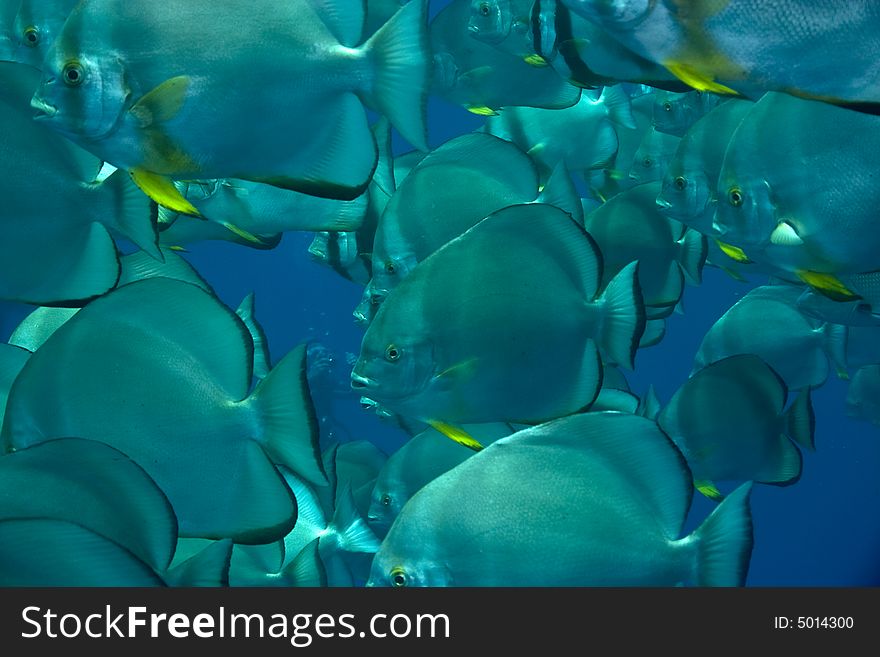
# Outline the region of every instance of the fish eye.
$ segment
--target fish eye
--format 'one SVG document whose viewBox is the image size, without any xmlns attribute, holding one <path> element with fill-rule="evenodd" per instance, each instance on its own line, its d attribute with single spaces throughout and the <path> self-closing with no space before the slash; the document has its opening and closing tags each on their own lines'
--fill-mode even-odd
<svg viewBox="0 0 880 657">
<path fill-rule="evenodd" d="M 84 69 L 78 62 L 72 61 L 65 65 L 62 72 L 62 78 L 68 86 L 77 86 L 81 84 L 84 78 Z"/>
<path fill-rule="evenodd" d="M 380 502 L 383 506 L 390 506 L 392 500 L 391 499 L 390 495 L 386 494 L 381 497 Z"/>
<path fill-rule="evenodd" d="M 667 101 L 663 103 L 663 109 L 667 112 L 671 112 L 673 108 L 673 106 L 671 102 Z"/>
<path fill-rule="evenodd" d="M 391 570 L 390 575 L 391 582 L 394 587 L 405 587 L 408 583 L 408 579 L 406 573 L 401 567 L 396 567 Z"/>
<path fill-rule="evenodd" d="M 490 6 L 488 2 L 482 2 L 479 6 L 479 12 L 481 16 L 488 17 L 490 13 Z"/>
<path fill-rule="evenodd" d="M 397 348 L 394 344 L 391 344 L 386 347 L 385 354 L 385 359 L 390 362 L 394 362 L 398 361 L 401 355 L 401 350 Z"/>
<path fill-rule="evenodd" d="M 40 35 L 38 29 L 34 26 L 28 26 L 24 31 L 24 44 L 30 47 L 35 47 L 39 43 L 40 39 Z"/>
<path fill-rule="evenodd" d="M 732 187 L 728 192 L 728 200 L 731 205 L 735 207 L 739 207 L 742 206 L 744 199 L 742 192 L 738 187 Z"/>
<path fill-rule="evenodd" d="M 396 267 L 393 261 L 389 261 L 385 263 L 385 269 L 386 273 L 390 274 L 394 274 L 396 271 Z"/>
<path fill-rule="evenodd" d="M 685 178 L 681 176 L 679 176 L 674 179 L 673 184 L 676 190 L 680 191 L 684 191 L 687 186 L 687 182 Z"/>
<path fill-rule="evenodd" d="M 651 167 L 653 163 L 652 159 L 650 157 L 646 157 L 643 161 L 643 166 L 646 168 L 651 168 Z"/>
</svg>

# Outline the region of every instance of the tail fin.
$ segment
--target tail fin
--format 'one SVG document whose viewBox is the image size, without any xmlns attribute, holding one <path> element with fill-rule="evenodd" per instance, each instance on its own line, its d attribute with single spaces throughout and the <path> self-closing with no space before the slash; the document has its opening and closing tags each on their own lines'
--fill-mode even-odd
<svg viewBox="0 0 880 657">
<path fill-rule="evenodd" d="M 307 380 L 306 345 L 302 344 L 289 352 L 269 373 L 259 384 L 251 396 L 250 401 L 262 416 L 264 431 L 262 443 L 273 462 L 286 467 L 307 481 L 318 486 L 326 486 L 327 479 L 321 458 L 319 443 L 319 427 Z"/>
<path fill-rule="evenodd" d="M 254 349 L 254 359 L 253 376 L 262 381 L 268 375 L 271 365 L 271 360 L 269 355 L 268 340 L 262 327 L 255 317 L 254 292 L 250 292 L 243 300 L 235 312 L 242 319 L 252 338 Z"/>
<path fill-rule="evenodd" d="M 584 226 L 584 213 L 582 204 L 573 182 L 564 163 L 560 162 L 554 169 L 537 198 L 536 202 L 552 205 L 568 213 L 579 225 Z"/>
<path fill-rule="evenodd" d="M 160 262 L 164 260 L 158 245 L 158 206 L 140 190 L 125 171 L 118 170 L 97 186 L 106 196 L 107 206 L 101 220 L 106 220 L 109 228 L 132 242 L 141 249 Z"/>
<path fill-rule="evenodd" d="M 372 530 L 366 523 L 356 508 L 354 498 L 350 487 L 350 483 L 346 483 L 343 490 L 337 496 L 337 504 L 331 524 L 335 527 L 338 550 L 353 552 L 374 553 L 378 550 L 380 542 Z"/>
<path fill-rule="evenodd" d="M 848 331 L 846 326 L 839 324 L 826 323 L 823 328 L 826 338 L 826 352 L 829 358 L 835 367 L 838 377 L 842 379 L 849 379 L 846 354 L 847 353 Z"/>
<path fill-rule="evenodd" d="M 632 111 L 632 106 L 630 98 L 619 85 L 614 85 L 603 89 L 599 102 L 603 102 L 605 106 L 610 120 L 616 124 L 631 129 L 636 129 L 637 127 Z"/>
<path fill-rule="evenodd" d="M 800 392 L 785 414 L 785 433 L 800 446 L 809 450 L 815 451 L 814 433 L 815 429 L 815 416 L 811 401 L 811 388 L 806 388 Z"/>
<path fill-rule="evenodd" d="M 287 587 L 324 587 L 328 585 L 326 572 L 319 551 L 319 539 L 315 539 L 305 546 L 281 573 L 281 580 Z"/>
<path fill-rule="evenodd" d="M 650 319 L 646 320 L 646 326 L 639 343 L 639 348 L 646 348 L 660 343 L 665 336 L 666 330 L 666 322 L 665 318 L 659 318 L 655 319 Z"/>
<path fill-rule="evenodd" d="M 229 571 L 233 546 L 231 538 L 216 541 L 182 563 L 165 572 L 163 578 L 169 586 L 178 587 L 224 587 L 229 585 Z"/>
<path fill-rule="evenodd" d="M 697 529 L 692 536 L 697 542 L 697 561 L 696 578 L 699 586 L 744 586 L 750 561 L 753 544 L 753 528 L 749 502 L 752 483 L 748 481 L 729 494 Z"/>
<path fill-rule="evenodd" d="M 622 269 L 607 285 L 599 300 L 603 314 L 600 332 L 597 342 L 610 360 L 631 370 L 634 369 L 634 358 L 646 325 L 645 309 L 638 277 L 638 262 L 634 261 Z"/>
<path fill-rule="evenodd" d="M 602 121 L 596 130 L 593 143 L 593 152 L 595 156 L 590 165 L 591 169 L 607 169 L 611 167 L 617 156 L 619 145 L 619 141 L 617 133 L 613 126 L 608 121 Z"/>
<path fill-rule="evenodd" d="M 396 189 L 396 184 L 394 174 L 394 158 L 392 152 L 391 126 L 387 118 L 382 116 L 373 124 L 372 129 L 378 150 L 378 163 L 371 184 L 377 185 L 389 198 Z"/>
<path fill-rule="evenodd" d="M 374 83 L 367 100 L 374 107 L 388 118 L 406 140 L 420 150 L 427 151 L 426 105 L 433 61 L 427 31 L 427 0 L 413 0 L 404 6 L 360 48 L 367 53 L 374 70 Z"/>
<path fill-rule="evenodd" d="M 637 414 L 649 419 L 656 420 L 662 409 L 662 405 L 657 395 L 653 384 L 650 384 L 645 394 L 640 402 Z"/>
<path fill-rule="evenodd" d="M 689 282 L 698 286 L 702 281 L 702 271 L 708 252 L 708 245 L 707 238 L 696 230 L 686 229 L 683 236 L 678 241 L 679 249 L 679 263 L 682 270 Z"/>
</svg>

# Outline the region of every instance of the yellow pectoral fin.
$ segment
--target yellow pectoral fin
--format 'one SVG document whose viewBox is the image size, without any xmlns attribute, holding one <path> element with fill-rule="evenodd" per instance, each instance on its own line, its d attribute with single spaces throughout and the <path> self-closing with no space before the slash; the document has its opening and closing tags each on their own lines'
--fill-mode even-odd
<svg viewBox="0 0 880 657">
<path fill-rule="evenodd" d="M 539 142 L 532 146 L 527 152 L 528 155 L 532 157 L 540 157 L 541 153 L 546 150 L 547 147 L 545 142 Z"/>
<path fill-rule="evenodd" d="M 148 196 L 158 204 L 175 212 L 196 217 L 203 218 L 199 212 L 181 193 L 170 178 L 143 169 L 135 168 L 130 171 L 130 176 L 137 186 Z"/>
<path fill-rule="evenodd" d="M 747 282 L 746 278 L 737 272 L 725 266 L 712 263 L 720 269 L 731 278 L 736 281 L 741 282 Z"/>
<path fill-rule="evenodd" d="M 752 262 L 741 248 L 735 246 L 716 239 L 716 242 L 722 252 L 736 262 L 743 264 L 751 264 Z"/>
<path fill-rule="evenodd" d="M 169 79 L 157 86 L 138 100 L 129 111 L 137 120 L 142 127 L 148 127 L 156 123 L 170 120 L 178 114 L 183 107 L 191 79 L 187 76 L 178 76 Z"/>
<path fill-rule="evenodd" d="M 524 57 L 523 61 L 527 64 L 536 68 L 540 68 L 548 66 L 547 60 L 540 55 L 536 54 L 531 54 Z"/>
<path fill-rule="evenodd" d="M 470 112 L 476 115 L 483 116 L 497 116 L 498 112 L 486 106 L 479 106 L 465 105 L 465 109 Z"/>
<path fill-rule="evenodd" d="M 701 494 L 714 501 L 719 502 L 723 500 L 724 496 L 712 482 L 703 480 L 695 480 L 694 483 L 695 487 Z"/>
<path fill-rule="evenodd" d="M 471 378 L 476 372 L 476 365 L 479 359 L 477 356 L 463 361 L 457 364 L 453 365 L 436 375 L 436 377 L 445 377 L 450 378 L 454 377 L 460 380 L 466 380 Z"/>
<path fill-rule="evenodd" d="M 475 451 L 479 451 L 483 449 L 482 445 L 468 434 L 462 429 L 437 420 L 429 420 L 428 424 L 436 430 L 452 440 Z"/>
<path fill-rule="evenodd" d="M 490 66 L 478 66 L 462 73 L 458 76 L 460 81 L 465 81 L 472 84 L 480 81 L 493 73 L 494 69 Z"/>
<path fill-rule="evenodd" d="M 267 242 L 255 235 L 228 222 L 219 222 L 228 230 L 234 234 L 249 242 L 260 245 L 266 245 Z"/>
<path fill-rule="evenodd" d="M 861 296 L 851 291 L 833 274 L 809 271 L 810 270 L 798 270 L 794 272 L 802 281 L 824 295 L 836 301 L 850 301 L 862 298 Z"/>
<path fill-rule="evenodd" d="M 691 65 L 685 62 L 671 61 L 663 62 L 664 66 L 677 78 L 686 84 L 699 91 L 706 91 L 726 95 L 740 95 L 738 92 L 726 86 L 714 81 L 710 76 L 698 70 Z"/>
<path fill-rule="evenodd" d="M 178 252 L 188 253 L 188 251 L 185 247 L 177 245 L 173 245 L 171 246 L 165 247 L 173 251 Z"/>
</svg>

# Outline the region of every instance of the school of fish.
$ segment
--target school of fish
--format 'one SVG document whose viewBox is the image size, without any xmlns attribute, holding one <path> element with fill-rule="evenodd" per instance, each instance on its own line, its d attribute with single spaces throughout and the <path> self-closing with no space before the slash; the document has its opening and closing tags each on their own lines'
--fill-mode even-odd
<svg viewBox="0 0 880 657">
<path fill-rule="evenodd" d="M 0 345 L 0 586 L 745 586 L 755 541 L 750 494 L 755 485 L 795 486 L 804 468 L 803 452 L 817 449 L 812 393 L 834 375 L 849 380 L 847 413 L 880 426 L 880 183 L 880 5 L 867 0 L 769 3 L 746 0 L 188 0 L 0 0 L 0 227 L 0 300 L 31 306 L 31 312 Z M 333 360 L 318 344 L 303 343 L 274 359 L 250 295 L 230 309 L 186 258 L 187 246 L 212 239 L 268 251 L 294 230 L 311 234 L 304 253 L 364 290 L 351 318 L 363 332 L 360 350 L 346 366 L 346 400 L 398 426 L 407 439 L 390 455 L 369 441 L 328 438 L 314 388 Z M 670 399 L 630 390 L 626 374 L 638 369 L 640 351 L 663 342 L 672 313 L 684 313 L 688 287 L 701 285 L 706 265 L 754 285 L 706 332 L 690 373 Z M 429 147 L 429 96 L 481 118 L 480 128 Z M 711 499 L 715 509 L 685 530 L 695 494 Z"/>
</svg>

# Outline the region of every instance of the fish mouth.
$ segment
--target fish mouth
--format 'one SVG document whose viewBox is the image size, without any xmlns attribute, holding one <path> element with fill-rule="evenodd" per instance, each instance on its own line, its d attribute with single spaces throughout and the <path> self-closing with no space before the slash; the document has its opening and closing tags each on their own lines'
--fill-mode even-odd
<svg viewBox="0 0 880 657">
<path fill-rule="evenodd" d="M 352 314 L 354 318 L 355 323 L 359 326 L 364 327 L 368 326 L 370 322 L 369 319 L 364 312 L 356 309 Z"/>
<path fill-rule="evenodd" d="M 31 100 L 30 104 L 32 108 L 37 110 L 37 113 L 32 117 L 36 120 L 52 119 L 57 113 L 57 107 L 48 103 L 42 99 L 36 96 L 34 96 Z"/>
<path fill-rule="evenodd" d="M 352 372 L 351 377 L 351 386 L 354 391 L 361 391 L 371 389 L 375 389 L 377 383 L 373 380 Z"/>
<path fill-rule="evenodd" d="M 663 212 L 667 212 L 671 209 L 673 204 L 667 200 L 659 196 L 655 201 L 659 211 Z"/>
</svg>

